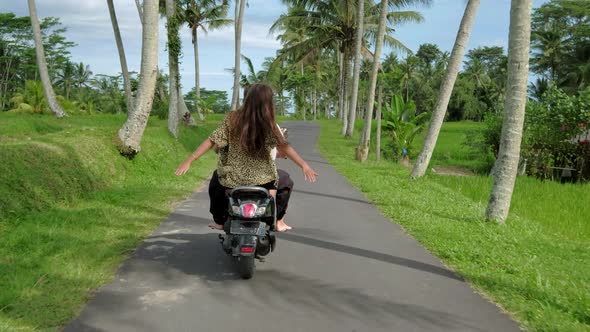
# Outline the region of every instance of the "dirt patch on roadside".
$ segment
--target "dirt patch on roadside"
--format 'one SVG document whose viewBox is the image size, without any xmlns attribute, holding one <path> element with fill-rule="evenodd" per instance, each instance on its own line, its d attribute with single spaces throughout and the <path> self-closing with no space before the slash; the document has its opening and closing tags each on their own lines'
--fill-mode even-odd
<svg viewBox="0 0 590 332">
<path fill-rule="evenodd" d="M 472 176 L 476 174 L 472 171 L 468 169 L 456 166 L 433 166 L 431 170 L 433 174 L 441 175 L 462 176 Z"/>
</svg>

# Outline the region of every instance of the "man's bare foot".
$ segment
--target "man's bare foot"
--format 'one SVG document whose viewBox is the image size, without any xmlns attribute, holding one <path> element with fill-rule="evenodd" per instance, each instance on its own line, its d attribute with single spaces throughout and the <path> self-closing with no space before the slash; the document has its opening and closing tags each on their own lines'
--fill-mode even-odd
<svg viewBox="0 0 590 332">
<path fill-rule="evenodd" d="M 212 229 L 219 230 L 223 230 L 224 226 L 222 225 L 217 224 L 215 223 L 211 223 L 213 224 L 209 224 L 208 227 Z"/>
<path fill-rule="evenodd" d="M 276 228 L 278 232 L 285 232 L 292 229 L 293 228 L 289 226 L 285 223 L 284 219 L 280 219 L 282 220 L 278 220 L 277 223 Z"/>
</svg>

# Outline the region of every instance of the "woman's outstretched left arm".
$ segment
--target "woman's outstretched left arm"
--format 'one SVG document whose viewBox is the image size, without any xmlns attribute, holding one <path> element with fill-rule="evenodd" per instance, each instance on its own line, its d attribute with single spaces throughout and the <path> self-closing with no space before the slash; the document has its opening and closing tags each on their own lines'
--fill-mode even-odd
<svg viewBox="0 0 590 332">
<path fill-rule="evenodd" d="M 302 168 L 304 175 L 305 180 L 307 180 L 311 182 L 315 182 L 316 180 L 317 173 L 302 159 L 291 145 L 287 143 L 277 148 L 280 153 L 285 155 L 294 162 L 300 167 Z"/>
</svg>

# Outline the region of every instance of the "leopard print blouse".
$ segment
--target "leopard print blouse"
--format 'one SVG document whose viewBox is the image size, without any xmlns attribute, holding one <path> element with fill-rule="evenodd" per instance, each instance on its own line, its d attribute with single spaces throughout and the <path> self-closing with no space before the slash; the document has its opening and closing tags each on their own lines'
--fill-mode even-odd
<svg viewBox="0 0 590 332">
<path fill-rule="evenodd" d="M 278 178 L 275 161 L 271 157 L 271 150 L 277 146 L 277 142 L 276 138 L 272 137 L 267 140 L 266 147 L 268 158 L 262 159 L 257 159 L 250 156 L 244 151 L 236 138 L 230 137 L 229 118 L 231 113 L 226 116 L 221 124 L 209 137 L 212 142 L 216 144 L 219 149 L 217 169 L 220 183 L 225 187 L 230 188 L 234 188 L 240 186 L 251 186 L 262 185 L 273 181 L 278 186 Z"/>
</svg>

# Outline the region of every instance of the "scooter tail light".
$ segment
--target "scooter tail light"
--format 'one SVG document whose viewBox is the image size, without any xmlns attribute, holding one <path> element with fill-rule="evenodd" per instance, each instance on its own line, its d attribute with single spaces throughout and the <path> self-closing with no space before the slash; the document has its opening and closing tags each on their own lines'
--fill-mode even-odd
<svg viewBox="0 0 590 332">
<path fill-rule="evenodd" d="M 245 203 L 240 206 L 241 214 L 244 217 L 248 218 L 252 218 L 256 215 L 257 209 L 257 208 L 256 204 L 250 203 Z"/>
<path fill-rule="evenodd" d="M 241 252 L 244 253 L 253 253 L 254 251 L 254 247 L 248 246 L 243 246 L 245 247 L 241 247 Z"/>
</svg>

